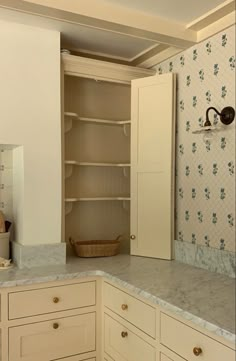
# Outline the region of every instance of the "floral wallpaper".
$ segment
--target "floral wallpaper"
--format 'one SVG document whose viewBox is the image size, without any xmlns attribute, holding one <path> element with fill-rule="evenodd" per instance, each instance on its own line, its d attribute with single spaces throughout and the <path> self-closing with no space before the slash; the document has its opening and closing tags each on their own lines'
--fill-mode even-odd
<svg viewBox="0 0 236 361">
<path fill-rule="evenodd" d="M 212 139 L 207 139 L 201 134 L 195 134 L 191 132 L 204 125 L 206 111 L 208 107 L 213 106 L 220 112 L 225 106 L 235 106 L 235 25 L 201 43 L 156 66 L 158 74 L 169 72 L 177 73 L 177 113 L 176 154 L 176 239 L 222 250 L 235 251 L 235 121 L 230 125 L 215 132 Z M 222 125 L 217 114 L 212 109 L 209 113 L 210 121 L 215 125 Z"/>
</svg>

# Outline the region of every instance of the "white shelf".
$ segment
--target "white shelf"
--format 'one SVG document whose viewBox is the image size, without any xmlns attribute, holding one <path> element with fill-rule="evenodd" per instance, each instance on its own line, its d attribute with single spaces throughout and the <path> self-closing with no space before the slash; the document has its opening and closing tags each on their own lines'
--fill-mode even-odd
<svg viewBox="0 0 236 361">
<path fill-rule="evenodd" d="M 72 202 L 89 201 L 130 201 L 130 197 L 80 197 L 78 198 L 65 198 L 65 202 Z"/>
<path fill-rule="evenodd" d="M 74 119 L 85 122 L 97 124 L 117 125 L 124 125 L 129 124 L 132 122 L 129 120 L 120 121 L 101 119 L 93 118 L 81 117 L 76 113 L 70 112 L 66 112 L 64 113 L 65 117 L 70 117 L 68 118 Z"/>
<path fill-rule="evenodd" d="M 130 167 L 130 163 L 107 163 L 89 162 L 80 162 L 72 160 L 68 160 L 64 162 L 66 163 L 64 164 L 68 165 L 83 166 L 87 166 L 104 167 L 122 167 L 122 168 L 126 167 Z"/>
</svg>

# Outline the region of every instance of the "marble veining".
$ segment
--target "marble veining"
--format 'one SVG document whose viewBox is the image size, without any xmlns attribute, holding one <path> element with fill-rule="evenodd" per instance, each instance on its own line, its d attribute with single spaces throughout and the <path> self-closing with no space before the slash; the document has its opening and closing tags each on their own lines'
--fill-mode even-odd
<svg viewBox="0 0 236 361">
<path fill-rule="evenodd" d="M 187 242 L 175 240 L 175 260 L 185 263 L 211 271 L 227 275 L 227 276 L 235 278 L 236 276 L 236 256 L 235 252 L 225 251 L 197 244 L 194 244 Z"/>
<path fill-rule="evenodd" d="M 66 265 L 57 266 L 39 267 L 21 270 L 16 267 L 12 269 L 6 270 L 0 272 L 0 287 L 9 287 L 61 280 L 73 279 L 77 279 L 90 276 L 101 276 L 119 285 L 149 301 L 162 307 L 194 323 L 219 336 L 223 337 L 231 342 L 236 342 L 235 329 L 235 279 L 194 267 L 175 261 L 168 261 L 123 255 L 119 255 L 114 257 L 93 259 L 70 258 Z"/>
<path fill-rule="evenodd" d="M 22 245 L 16 242 L 12 242 L 13 252 L 13 259 L 14 261 L 20 269 L 25 268 L 39 267 L 48 266 L 61 265 L 66 263 L 66 243 L 60 243 L 40 245 Z"/>
</svg>

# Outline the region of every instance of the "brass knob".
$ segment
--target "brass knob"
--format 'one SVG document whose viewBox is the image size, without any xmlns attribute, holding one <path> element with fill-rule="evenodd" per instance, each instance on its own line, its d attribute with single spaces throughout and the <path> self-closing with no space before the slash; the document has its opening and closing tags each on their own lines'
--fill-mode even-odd
<svg viewBox="0 0 236 361">
<path fill-rule="evenodd" d="M 124 338 L 128 336 L 128 332 L 124 331 L 121 332 L 121 337 Z"/>
<path fill-rule="evenodd" d="M 53 300 L 54 303 L 58 303 L 59 302 L 59 298 L 58 297 L 54 297 Z"/>
<path fill-rule="evenodd" d="M 194 347 L 193 350 L 193 352 L 195 356 L 199 356 L 202 352 L 202 349 L 199 347 Z"/>
<path fill-rule="evenodd" d="M 122 310 L 127 310 L 128 309 L 128 305 L 126 304 L 122 304 L 121 307 Z"/>
<path fill-rule="evenodd" d="M 136 239 L 136 236 L 135 235 L 131 235 L 130 238 L 132 240 Z"/>
<path fill-rule="evenodd" d="M 58 329 L 59 328 L 59 324 L 57 323 L 53 323 L 53 327 L 54 329 Z"/>
</svg>

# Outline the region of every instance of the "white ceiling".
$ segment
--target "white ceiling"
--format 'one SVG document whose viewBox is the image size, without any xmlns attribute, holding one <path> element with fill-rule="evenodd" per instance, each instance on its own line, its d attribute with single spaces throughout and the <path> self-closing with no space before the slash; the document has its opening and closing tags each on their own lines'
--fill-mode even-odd
<svg viewBox="0 0 236 361">
<path fill-rule="evenodd" d="M 177 22 L 186 24 L 205 14 L 207 12 L 213 9 L 219 5 L 224 3 L 226 0 L 104 0 L 107 2 L 115 5 L 119 5 L 130 9 L 135 10 L 141 11 L 155 16 L 159 16 L 164 18 L 170 20 Z"/>
<path fill-rule="evenodd" d="M 187 32 L 185 26 L 220 5 L 234 0 L 70 0 L 70 3 L 74 4 L 82 11 L 78 4 L 82 1 L 90 12 L 92 2 L 96 3 L 99 9 L 103 9 L 107 17 L 99 22 L 93 15 L 98 13 L 92 9 L 91 15 L 81 16 L 77 10 L 78 17 L 73 17 L 74 13 L 68 11 L 68 17 L 60 16 L 59 12 L 55 11 L 55 16 L 48 12 L 48 7 L 40 6 L 46 10 L 42 13 L 25 9 L 11 4 L 42 3 L 42 1 L 33 0 L 0 0 L 0 20 L 11 21 L 33 26 L 54 30 L 61 32 L 61 46 L 72 51 L 78 55 L 82 55 L 120 62 L 126 64 L 150 67 L 192 45 L 197 41 L 197 37 L 192 38 L 194 31 Z M 132 18 L 136 11 L 142 12 L 143 16 L 138 15 L 136 24 Z M 117 12 L 119 13 L 116 20 L 111 17 Z M 50 3 L 57 0 L 45 0 L 45 4 Z M 61 3 L 69 4 L 69 0 L 61 0 Z M 144 14 L 152 14 L 153 18 Z M 125 19 L 122 24 L 122 14 Z M 160 24 L 160 34 L 157 32 Z M 132 13 L 126 12 L 128 8 Z M 149 59 L 153 59 L 151 64 Z M 121 24 L 118 23 L 121 18 Z"/>
<path fill-rule="evenodd" d="M 19 22 L 19 23 L 46 28 L 48 29 L 60 31 L 62 35 L 61 43 L 62 47 L 80 52 L 95 54 L 123 60 L 127 61 L 131 61 L 144 52 L 159 44 L 150 40 L 133 37 L 126 35 L 106 31 L 80 25 L 52 19 L 40 17 L 40 16 L 23 13 L 17 11 L 0 8 L 0 20 Z"/>
</svg>

